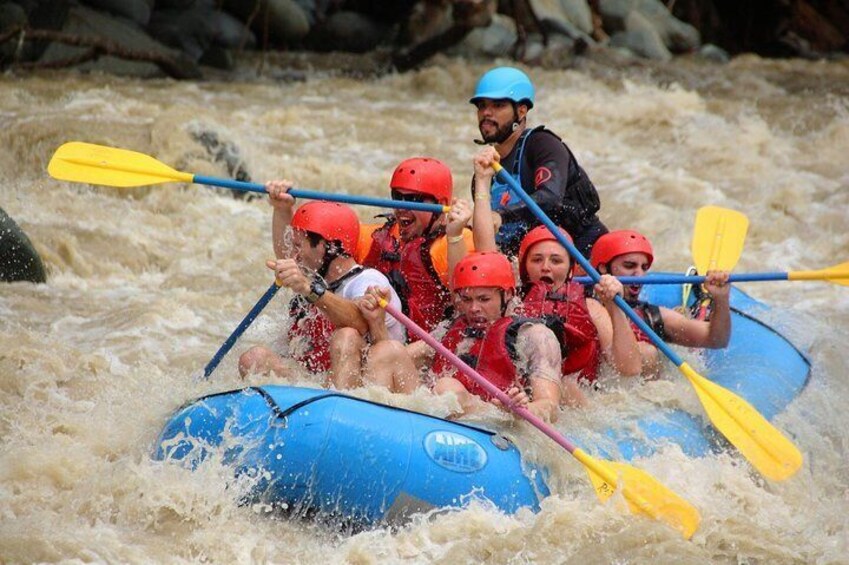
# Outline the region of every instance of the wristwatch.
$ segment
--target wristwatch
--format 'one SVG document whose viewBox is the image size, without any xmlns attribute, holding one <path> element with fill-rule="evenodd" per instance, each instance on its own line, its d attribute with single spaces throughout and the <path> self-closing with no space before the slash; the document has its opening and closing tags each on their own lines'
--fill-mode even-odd
<svg viewBox="0 0 849 565">
<path fill-rule="evenodd" d="M 305 300 L 310 304 L 314 304 L 324 295 L 327 290 L 327 286 L 323 280 L 317 278 L 312 281 L 310 288 L 310 292 L 305 296 Z"/>
</svg>

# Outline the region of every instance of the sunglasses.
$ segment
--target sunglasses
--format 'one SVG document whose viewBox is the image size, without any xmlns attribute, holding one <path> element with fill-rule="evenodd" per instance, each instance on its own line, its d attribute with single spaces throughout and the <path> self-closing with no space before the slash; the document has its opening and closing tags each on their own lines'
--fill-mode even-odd
<svg viewBox="0 0 849 565">
<path fill-rule="evenodd" d="M 428 195 L 419 193 L 403 193 L 392 189 L 391 194 L 391 199 L 398 201 L 421 203 L 428 202 L 436 202 L 433 198 Z"/>
</svg>

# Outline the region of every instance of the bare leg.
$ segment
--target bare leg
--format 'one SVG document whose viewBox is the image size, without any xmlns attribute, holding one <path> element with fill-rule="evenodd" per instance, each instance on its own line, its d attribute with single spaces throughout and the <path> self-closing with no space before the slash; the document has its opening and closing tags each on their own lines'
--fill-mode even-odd
<svg viewBox="0 0 849 565">
<path fill-rule="evenodd" d="M 420 384 L 418 370 L 410 357 L 407 353 L 403 344 L 394 340 L 383 340 L 373 345 L 369 352 L 363 376 L 364 384 L 376 384 L 388 388 L 391 392 L 402 393 L 412 393 Z"/>
<path fill-rule="evenodd" d="M 278 377 L 285 378 L 290 375 L 290 369 L 286 365 L 283 358 L 266 347 L 260 346 L 255 346 L 244 353 L 240 356 L 238 365 L 240 375 L 243 379 L 249 374 L 272 374 Z"/>
<path fill-rule="evenodd" d="M 572 375 L 562 377 L 561 382 L 561 387 L 562 393 L 560 401 L 561 405 L 577 408 L 586 406 L 586 399 L 580 386 Z"/>
<path fill-rule="evenodd" d="M 420 369 L 429 366 L 432 362 L 435 351 L 423 341 L 417 341 L 406 346 L 406 350 L 418 369 Z"/>
<path fill-rule="evenodd" d="M 330 349 L 331 369 L 328 375 L 326 385 L 331 385 L 340 390 L 354 388 L 362 386 L 362 378 L 361 374 L 362 364 L 362 352 L 366 345 L 365 340 L 355 328 L 345 327 L 335 330 L 330 340 Z"/>
<path fill-rule="evenodd" d="M 439 395 L 449 393 L 455 394 L 462 410 L 461 414 L 457 414 L 457 416 L 474 412 L 480 407 L 480 403 L 475 401 L 475 396 L 470 393 L 460 381 L 452 377 L 442 377 L 436 381 L 433 389 L 433 393 Z"/>
</svg>

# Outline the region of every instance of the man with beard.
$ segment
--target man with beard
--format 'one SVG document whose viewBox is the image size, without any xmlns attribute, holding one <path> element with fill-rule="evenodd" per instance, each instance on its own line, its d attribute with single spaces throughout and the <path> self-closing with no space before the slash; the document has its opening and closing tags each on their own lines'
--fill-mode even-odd
<svg viewBox="0 0 849 565">
<path fill-rule="evenodd" d="M 499 161 L 506 171 L 517 179 L 522 187 L 553 221 L 564 228 L 574 239 L 577 247 L 585 256 L 589 256 L 592 245 L 607 229 L 595 214 L 601 207 L 596 189 L 569 149 L 557 135 L 541 126 L 529 129 L 527 125 L 527 114 L 534 104 L 534 87 L 525 73 L 513 67 L 499 67 L 489 71 L 482 76 L 470 101 L 476 106 L 481 140 L 475 140 L 480 145 L 491 144 L 480 151 L 491 160 Z M 493 217 L 497 230 L 496 240 L 500 250 L 506 254 L 515 256 L 523 236 L 534 227 L 541 223 L 531 210 L 496 177 L 492 182 L 490 191 Z"/>
</svg>

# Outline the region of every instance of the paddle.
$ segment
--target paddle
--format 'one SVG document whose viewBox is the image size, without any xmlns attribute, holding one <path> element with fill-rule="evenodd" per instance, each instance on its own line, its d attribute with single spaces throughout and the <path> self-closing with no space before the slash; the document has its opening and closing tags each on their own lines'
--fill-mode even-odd
<svg viewBox="0 0 849 565">
<path fill-rule="evenodd" d="M 760 473 L 772 480 L 784 480 L 796 473 L 802 464 L 802 455 L 793 443 L 786 438 L 753 407 L 740 397 L 701 376 L 672 350 L 633 310 L 620 295 L 614 301 L 620 309 L 651 339 L 652 343 L 670 359 L 693 386 L 711 422 L 747 459 Z M 578 251 L 575 246 L 562 235 L 557 227 L 538 205 L 522 188 L 514 178 L 503 169 L 496 161 L 493 166 L 500 180 L 506 183 L 569 252 L 591 278 L 596 282 L 600 280 L 600 275 Z"/>
<path fill-rule="evenodd" d="M 728 282 L 800 281 L 807 281 L 822 280 L 844 286 L 849 286 L 849 261 L 825 269 L 808 271 L 771 272 L 757 273 L 742 273 L 730 275 Z M 616 277 L 619 281 L 626 285 L 633 284 L 645 285 L 652 284 L 702 284 L 706 279 L 706 275 L 660 274 L 640 277 L 634 276 Z M 589 276 L 574 277 L 575 282 L 586 285 L 596 284 Z"/>
<path fill-rule="evenodd" d="M 238 326 L 225 341 L 205 367 L 203 378 L 207 380 L 223 358 L 230 350 L 238 339 L 247 329 L 275 295 L 280 287 L 279 283 L 275 280 Z"/>
<path fill-rule="evenodd" d="M 534 426 L 565 449 L 584 465 L 600 500 L 607 501 L 619 487 L 632 513 L 645 515 L 664 522 L 679 530 L 686 539 L 690 538 L 698 528 L 700 516 L 697 510 L 687 502 L 647 473 L 629 465 L 596 459 L 573 444 L 564 436 L 524 407 L 512 404 L 509 397 L 406 316 L 382 299 L 380 305 L 409 330 L 416 335 L 489 393 L 500 400 L 502 404 Z"/>
<path fill-rule="evenodd" d="M 749 222 L 747 217 L 739 211 L 714 206 L 705 206 L 698 210 L 695 221 L 693 238 L 691 244 L 691 253 L 698 272 L 706 273 L 710 270 L 717 270 L 730 271 L 735 267 L 742 253 Z"/>
<path fill-rule="evenodd" d="M 132 187 L 159 184 L 169 182 L 182 182 L 216 186 L 246 192 L 266 193 L 265 187 L 260 184 L 196 175 L 175 170 L 152 157 L 138 152 L 81 142 L 68 142 L 59 147 L 52 157 L 48 166 L 48 173 L 55 179 L 116 187 Z M 439 213 L 447 212 L 450 207 L 437 204 L 413 202 L 346 194 L 336 194 L 304 189 L 293 188 L 288 191 L 293 197 L 390 208 L 415 210 Z"/>
</svg>

